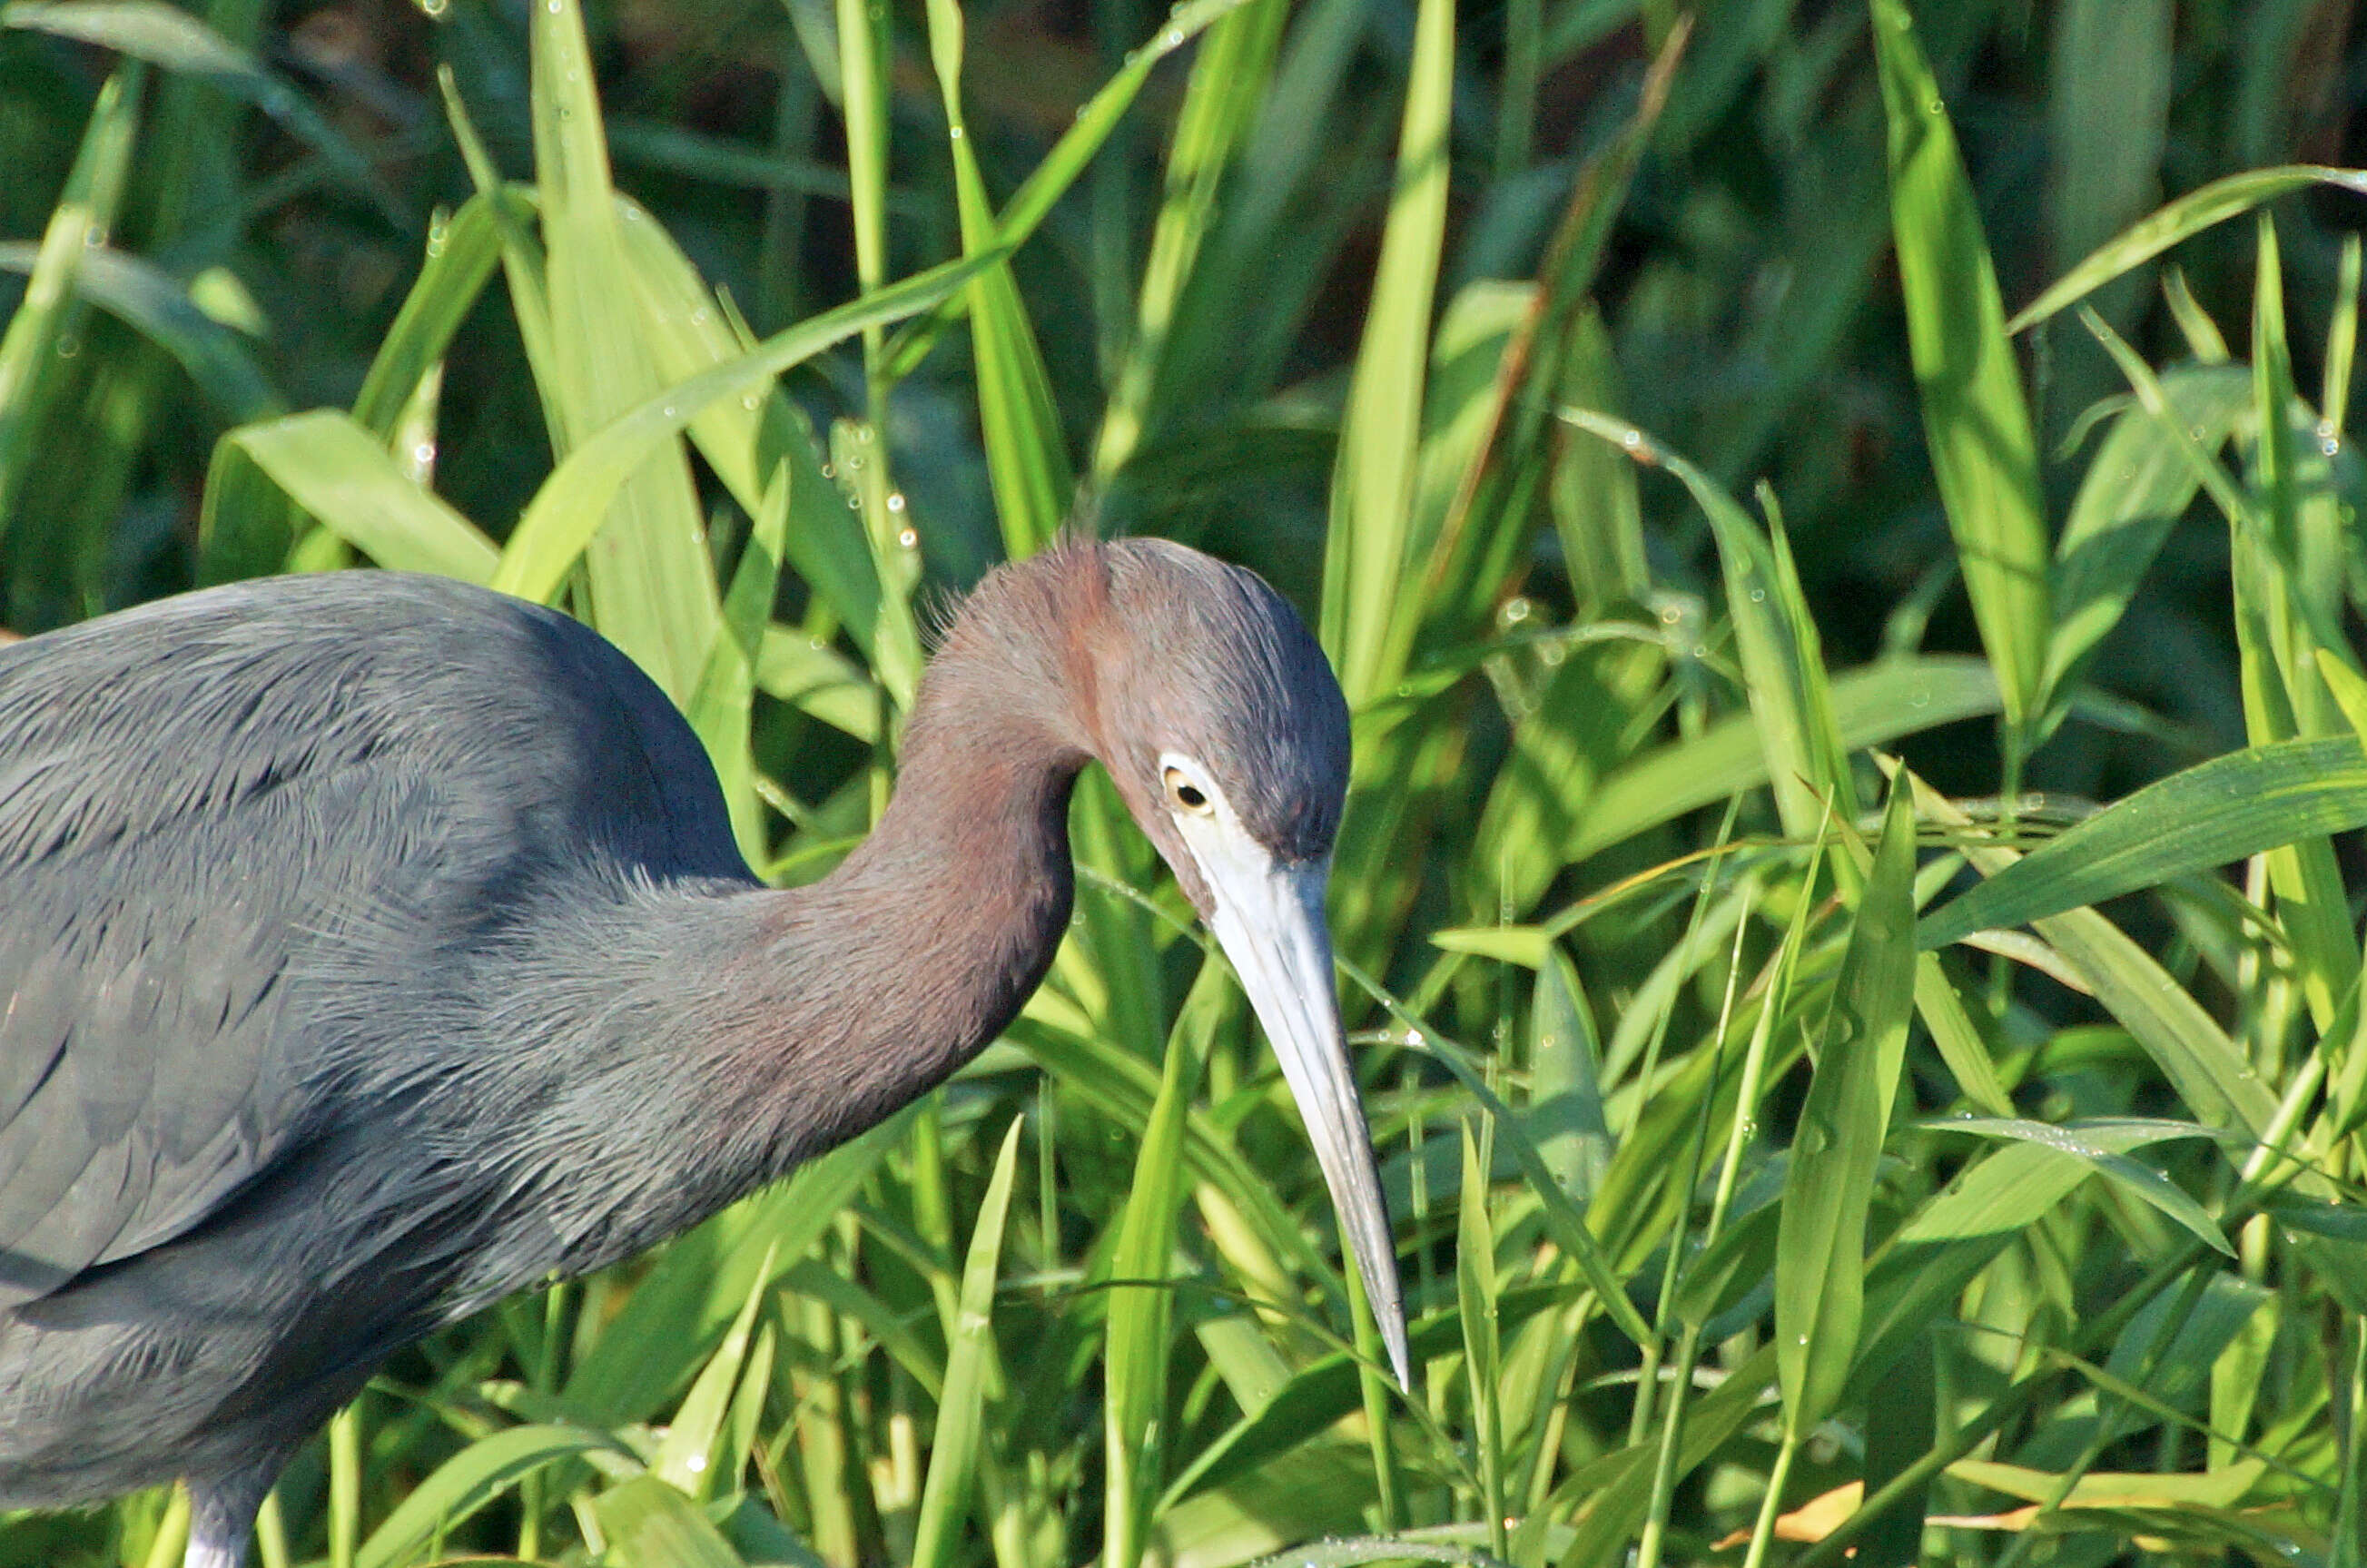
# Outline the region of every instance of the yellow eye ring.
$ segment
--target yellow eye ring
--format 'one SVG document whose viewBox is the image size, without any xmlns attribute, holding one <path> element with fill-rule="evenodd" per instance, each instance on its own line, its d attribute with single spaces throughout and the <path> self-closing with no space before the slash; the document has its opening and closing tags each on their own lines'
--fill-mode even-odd
<svg viewBox="0 0 2367 1568">
<path fill-rule="evenodd" d="M 1179 809 L 1200 814 L 1210 814 L 1213 811 L 1213 803 L 1206 792 L 1180 769 L 1171 766 L 1163 770 L 1162 778 L 1171 799 Z"/>
</svg>

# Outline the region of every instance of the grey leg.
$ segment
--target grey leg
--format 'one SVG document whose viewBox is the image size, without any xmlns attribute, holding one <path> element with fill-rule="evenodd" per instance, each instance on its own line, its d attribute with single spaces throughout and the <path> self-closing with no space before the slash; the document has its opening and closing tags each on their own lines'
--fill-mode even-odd
<svg viewBox="0 0 2367 1568">
<path fill-rule="evenodd" d="M 243 1568 L 252 1528 L 250 1524 L 216 1529 L 201 1529 L 193 1519 L 192 1530 L 183 1568 Z"/>
<path fill-rule="evenodd" d="M 235 1475 L 187 1483 L 191 1499 L 190 1533 L 183 1568 L 244 1568 L 256 1512 L 280 1468 L 277 1455 L 270 1462 Z"/>
</svg>

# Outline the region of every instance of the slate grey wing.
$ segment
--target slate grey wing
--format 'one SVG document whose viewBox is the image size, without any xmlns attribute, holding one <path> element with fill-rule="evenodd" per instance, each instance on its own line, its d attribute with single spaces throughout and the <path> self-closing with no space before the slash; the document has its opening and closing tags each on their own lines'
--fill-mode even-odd
<svg viewBox="0 0 2367 1568">
<path fill-rule="evenodd" d="M 317 886 L 285 827 L 303 815 L 322 756 L 261 741 L 268 717 L 255 707 L 223 711 L 205 702 L 201 653 L 186 658 L 172 646 L 180 629 L 160 619 L 154 640 L 37 640 L 0 658 L 0 1310 L 49 1295 L 89 1267 L 123 1258 L 183 1233 L 269 1165 L 300 1125 L 288 1102 L 291 1064 L 279 1021 L 292 943 Z"/>
<path fill-rule="evenodd" d="M 68 864 L 0 869 L 0 997 L 6 998 L 0 1020 L 0 1311 L 51 1293 L 89 1267 L 123 1258 L 181 1233 L 268 1164 L 294 1130 L 282 1109 L 287 1089 L 284 1051 L 276 1051 L 277 1000 L 289 958 L 284 926 L 240 888 L 214 886 L 204 908 L 176 908 L 129 883 L 99 888 Z M 180 846 L 162 842 L 128 856 L 131 872 L 153 887 L 166 885 Z"/>
<path fill-rule="evenodd" d="M 605 834 L 609 858 L 629 864 L 691 846 L 692 871 L 745 877 L 714 801 L 661 775 L 706 767 L 682 722 L 619 653 L 564 618 L 455 584 L 374 573 L 266 582 L 191 596 L 0 651 L 0 1314 L 191 1232 L 271 1173 L 336 1116 L 334 1025 L 368 1010 L 427 971 L 416 935 L 500 918 L 502 891 Z M 697 801 L 698 822 L 685 833 L 669 792 Z M 498 774 L 473 758 L 503 756 Z"/>
</svg>

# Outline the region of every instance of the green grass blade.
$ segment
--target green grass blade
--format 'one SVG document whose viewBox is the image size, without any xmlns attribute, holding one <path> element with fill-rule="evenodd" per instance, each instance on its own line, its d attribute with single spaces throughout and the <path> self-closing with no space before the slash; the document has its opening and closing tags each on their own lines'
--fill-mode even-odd
<svg viewBox="0 0 2367 1568">
<path fill-rule="evenodd" d="M 913 1568 L 946 1568 L 956 1560 L 960 1528 L 975 1489 L 983 1449 L 984 1406 L 992 1358 L 991 1316 L 1008 1208 L 1014 1179 L 1023 1119 L 1014 1118 L 1006 1134 L 976 1218 L 960 1286 L 959 1301 L 911 1562 Z"/>
<path fill-rule="evenodd" d="M 1595 609 L 1640 597 L 1650 584 L 1636 467 L 1598 441 L 1566 430 L 1557 441 L 1551 486 L 1551 501 L 1557 532 L 1580 609 Z M 1565 405 L 1600 409 L 1616 415 L 1624 401 L 1611 338 L 1599 312 L 1589 306 L 1572 324 L 1564 355 L 1559 394 Z"/>
<path fill-rule="evenodd" d="M 269 418 L 285 411 L 285 401 L 265 373 L 239 331 L 208 314 L 191 296 L 190 287 L 148 260 L 101 247 L 85 252 L 74 278 L 76 296 L 133 328 L 172 358 L 227 423 Z M 39 263 L 33 247 L 0 244 L 0 270 L 30 272 Z"/>
<path fill-rule="evenodd" d="M 2362 248 L 2358 233 L 2345 236 L 2338 264 L 2336 298 L 2329 322 L 2323 362 L 2324 373 L 2319 404 L 2327 429 L 2338 437 L 2347 429 L 2347 413 L 2357 348 L 2362 278 Z"/>
<path fill-rule="evenodd" d="M 2004 321 L 1995 272 L 1973 192 L 1931 69 L 1916 41 L 1905 0 L 1869 0 L 1888 126 L 1894 239 L 1931 458 L 1985 648 L 1997 670 L 2010 732 L 2034 721 L 2049 625 L 2048 543 L 2040 505 L 2036 441 Z"/>
<path fill-rule="evenodd" d="M 756 394 L 776 375 L 877 323 L 891 321 L 924 309 L 953 293 L 991 257 L 954 261 L 890 286 L 880 293 L 821 313 L 766 339 L 754 349 L 652 395 L 580 443 L 538 492 L 506 545 L 493 585 L 523 597 L 546 601 L 555 595 L 576 559 L 601 525 L 608 501 L 649 453 L 680 431 L 699 411 L 719 399 Z"/>
<path fill-rule="evenodd" d="M 1604 148 L 1582 164 L 1518 321 L 1510 324 L 1482 409 L 1471 409 L 1470 455 L 1458 453 L 1450 437 L 1458 409 L 1432 391 L 1432 450 L 1426 451 L 1415 549 L 1423 561 L 1421 627 L 1397 622 L 1387 664 L 1402 668 L 1405 646 L 1417 640 L 1427 654 L 1482 634 L 1510 583 L 1520 582 L 1543 517 L 1546 436 L 1553 428 L 1554 395 L 1565 387 L 1565 363 L 1581 349 L 1580 320 L 1631 186 L 1656 130 L 1693 30 L 1689 17 L 1668 28 L 1640 85 L 1637 108 Z M 1458 291 L 1457 303 L 1495 291 L 1475 282 Z M 1442 354 L 1449 342 L 1444 321 L 1436 338 Z"/>
<path fill-rule="evenodd" d="M 2021 925 L 2240 860 L 2282 845 L 2367 825 L 2367 758 L 2356 735 L 2320 740 L 2288 741 L 2231 753 L 2173 775 L 2117 801 L 1922 919 L 1916 938 L 1925 949 L 1942 946 L 1980 929 Z"/>
<path fill-rule="evenodd" d="M 2059 260 L 2088 254 L 2122 226 L 2157 202 L 2171 94 L 2174 17 L 2169 0 L 2071 0 L 2058 9 L 2049 51 L 2048 119 L 2051 168 L 2045 196 L 2050 254 Z"/>
<path fill-rule="evenodd" d="M 1169 12 L 1162 28 L 1142 46 L 1129 53 L 1124 65 L 1079 109 L 1071 124 L 1002 209 L 996 223 L 995 244 L 1003 251 L 1015 251 L 1025 243 L 1108 139 L 1161 61 L 1247 0 L 1187 0 Z M 911 373 L 929 353 L 939 332 L 961 312 L 950 303 L 900 335 L 889 353 L 886 374 L 897 380 Z"/>
<path fill-rule="evenodd" d="M 2307 473 L 2293 426 L 2298 402 L 2286 329 L 2281 256 L 2273 222 L 2263 213 L 2259 220 L 2252 353 L 2256 422 L 2254 486 L 2260 506 L 2237 518 L 2233 546 L 2236 616 L 2248 727 L 2255 744 L 2329 733 L 2344 727 L 2312 657 L 2317 646 L 2349 654 L 2349 639 L 2340 627 L 2345 546 L 2326 481 L 2321 453 L 2313 452 Z M 2328 1028 L 2359 976 L 2359 948 L 2341 873 L 2330 842 L 2304 835 L 2268 852 L 2267 865 L 2278 917 L 2289 936 L 2312 1013 L 2319 1028 Z"/>
<path fill-rule="evenodd" d="M 892 26 L 886 8 L 859 0 L 835 0 L 837 99 L 844 120 L 858 286 L 867 295 L 883 288 L 888 275 L 886 211 L 893 52 Z M 866 411 L 876 422 L 884 416 L 886 390 L 897 374 L 883 365 L 881 324 L 872 323 L 864 330 Z"/>
<path fill-rule="evenodd" d="M 776 472 L 787 466 L 790 517 L 783 540 L 783 561 L 826 602 L 866 658 L 887 657 L 878 642 L 883 588 L 863 523 L 822 472 L 823 460 L 812 425 L 799 405 L 776 384 L 757 392 L 711 398 L 691 417 L 688 431 L 697 449 L 735 500 L 751 517 L 757 517 Z M 633 275 L 648 346 L 663 379 L 671 386 L 745 356 L 759 347 L 725 300 L 719 298 L 653 216 L 620 196 L 625 261 Z"/>
<path fill-rule="evenodd" d="M 23 28 L 96 45 L 206 83 L 260 109 L 307 145 L 350 185 L 372 199 L 398 231 L 411 227 L 404 206 L 375 171 L 368 158 L 292 85 L 198 18 L 164 0 L 16 0 L 0 8 L 0 28 Z"/>
<path fill-rule="evenodd" d="M 1913 899 L 1915 812 L 1911 790 L 1903 778 L 1895 784 L 1871 873 L 1864 885 L 1784 1181 L 1774 1290 L 1777 1358 L 1788 1439 L 1804 1437 L 1838 1403 L 1858 1346 L 1863 1306 L 1865 1224 L 1904 1056 L 1914 979 Z"/>
<path fill-rule="evenodd" d="M 924 657 L 912 598 L 920 585 L 921 562 L 916 530 L 895 508 L 900 496 L 890 488 L 888 449 L 879 426 L 866 420 L 842 418 L 833 422 L 828 437 L 831 460 L 841 491 L 861 524 L 873 578 L 880 586 L 871 649 L 871 661 L 880 684 L 900 709 L 910 709 Z"/>
<path fill-rule="evenodd" d="M 1867 1276 L 1859 1355 L 1845 1398 L 1852 1402 L 1873 1396 L 1910 1340 L 1931 1334 L 1934 1322 L 1955 1313 L 1965 1288 L 2041 1220 L 2088 1181 L 2091 1170 L 2076 1157 L 2034 1142 L 2015 1142 L 1974 1163 L 1906 1221 Z"/>
<path fill-rule="evenodd" d="M 1067 516 L 1074 482 L 1040 348 L 1006 259 L 979 275 L 968 286 L 970 330 L 986 460 L 1002 523 L 1005 552 L 1014 560 L 1031 553 L 1052 539 Z M 962 106 L 960 83 L 965 26 L 958 0 L 927 0 L 931 54 L 948 125 L 959 223 L 965 255 L 979 256 L 997 250 L 995 221 Z"/>
<path fill-rule="evenodd" d="M 2039 918 L 2037 930 L 2085 980 L 2097 1001 L 2136 1040 L 2197 1119 L 2231 1125 L 2249 1137 L 2259 1138 L 2276 1119 L 2276 1100 L 2249 1062 L 2187 990 L 2119 929 L 2090 908 Z M 1971 828 L 1970 819 L 1917 780 L 1917 805 L 1925 820 L 1959 832 Z M 2012 848 L 1967 846 L 1965 856 L 1976 869 L 1994 878 L 2022 858 Z M 1918 929 L 1918 945 L 1926 945 L 1924 930 Z"/>
<path fill-rule="evenodd" d="M 602 1493 L 592 1504 L 608 1547 L 604 1560 L 621 1568 L 744 1568 L 743 1561 L 692 1499 L 654 1475 L 644 1475 Z"/>
<path fill-rule="evenodd" d="M 2049 632 L 2042 692 L 2045 710 L 2052 718 L 2098 646 L 2120 621 L 2167 538 L 2195 495 L 2200 483 L 2181 446 L 2163 420 L 2139 407 L 2118 415 L 2091 459 L 2057 542 L 2054 575 L 2056 619 Z M 2200 367 L 2159 378 L 2171 423 L 2208 451 L 2222 446 L 2248 405 L 2250 388 L 2243 371 L 2230 367 Z"/>
<path fill-rule="evenodd" d="M 1557 1490 L 1557 1498 L 1569 1497 L 1575 1534 L 1560 1560 L 1561 1568 L 1604 1568 L 1619 1560 L 1648 1515 L 1659 1454 L 1658 1435 L 1648 1441 L 1622 1448 L 1572 1469 Z M 1727 1372 L 1716 1389 L 1690 1403 L 1672 1471 L 1680 1477 L 1689 1473 L 1716 1455 L 1757 1415 L 1761 1397 L 1775 1378 L 1774 1346 L 1762 1346 Z"/>
<path fill-rule="evenodd" d="M 142 85 L 142 69 L 132 65 L 116 72 L 101 87 L 60 199 L 28 267 L 28 286 L 0 342 L 0 539 L 6 538 L 22 477 L 49 398 L 47 382 L 56 345 L 73 312 L 78 275 L 95 235 L 102 238 L 112 229 L 120 201 L 136 131 Z"/>
<path fill-rule="evenodd" d="M 763 864 L 767 849 L 761 803 L 755 792 L 750 728 L 757 670 L 777 587 L 787 525 L 791 482 L 785 463 L 762 499 L 723 603 L 720 627 L 696 690 L 685 711 L 713 760 L 742 852 L 753 866 Z"/>
<path fill-rule="evenodd" d="M 1408 590 L 1407 574 L 1433 301 L 1444 239 L 1449 181 L 1448 133 L 1453 91 L 1455 18 L 1451 0 L 1421 0 L 1399 143 L 1397 179 L 1351 383 L 1333 474 L 1324 568 L 1320 632 L 1352 710 L 1365 707 L 1395 682 L 1385 663 L 1395 620 L 1421 613 Z"/>
<path fill-rule="evenodd" d="M 1531 1010 L 1530 1060 L 1532 1097 L 1525 1113 L 1540 1154 L 1555 1186 L 1583 1201 L 1597 1189 L 1614 1148 L 1600 1078 L 1601 1052 L 1586 996 L 1575 964 L 1557 947 L 1538 967 Z"/>
<path fill-rule="evenodd" d="M 2289 165 L 2242 172 L 2221 178 L 2170 202 L 2134 224 L 2078 264 L 2005 324 L 2007 333 L 2017 335 L 2077 303 L 2097 289 L 2200 232 L 2310 185 L 2324 185 L 2367 195 L 2367 171 L 2309 165 Z"/>
<path fill-rule="evenodd" d="M 1230 1133 L 1203 1112 L 1195 1111 L 1186 1118 L 1184 1156 L 1195 1180 L 1217 1187 L 1251 1227 L 1267 1252 L 1331 1289 L 1339 1280 L 1268 1181 L 1253 1172 Z M 1023 1023 L 1010 1032 L 1036 1061 L 1094 1111 L 1127 1128 L 1147 1127 L 1160 1084 L 1150 1063 L 1130 1051 L 1099 1038 Z"/>
<path fill-rule="evenodd" d="M 531 112 L 545 240 L 553 349 L 552 381 L 539 390 L 555 407 L 570 456 L 663 386 L 630 311 L 617 306 L 632 298 L 583 17 L 574 0 L 531 9 Z M 692 478 L 674 425 L 639 445 L 636 459 L 590 517 L 595 529 L 583 548 L 590 619 L 679 703 L 690 698 L 716 633 L 719 598 Z"/>
<path fill-rule="evenodd" d="M 1520 1166 L 1533 1195 L 1540 1200 L 1547 1235 L 1577 1263 L 1605 1312 L 1619 1330 L 1640 1346 L 1653 1336 L 1650 1327 L 1629 1299 L 1601 1241 L 1558 1183 L 1518 1117 L 1496 1096 L 1465 1055 L 1440 1040 L 1427 1041 L 1428 1053 L 1452 1072 L 1463 1087 L 1493 1119 L 1494 1132 Z"/>
<path fill-rule="evenodd" d="M 1161 1513 L 1170 1517 L 1190 1497 L 1231 1485 L 1305 1445 L 1328 1438 L 1338 1422 L 1360 1408 L 1360 1362 L 1343 1349 L 1308 1362 L 1256 1412 L 1240 1420 L 1203 1449 L 1192 1466 L 1177 1478 L 1161 1503 Z M 1568 1304 L 1567 1290 L 1556 1286 L 1514 1286 L 1503 1291 L 1498 1305 L 1499 1334 L 1512 1335 L 1539 1314 Z M 1440 1312 L 1410 1325 L 1409 1348 L 1415 1366 L 1457 1352 L 1461 1346 L 1460 1313 Z"/>
<path fill-rule="evenodd" d="M 441 360 L 458 330 L 478 301 L 502 253 L 502 226 L 492 209 L 496 200 L 509 204 L 508 222 L 522 228 L 530 221 L 531 211 L 505 187 L 493 195 L 473 195 L 448 218 L 431 226 L 423 267 L 377 351 L 353 405 L 354 417 L 368 429 L 390 437 L 413 391 Z"/>
<path fill-rule="evenodd" d="M 1218 184 L 1240 149 L 1272 73 L 1288 8 L 1282 0 L 1251 0 L 1214 25 L 1195 55 L 1165 171 L 1163 197 L 1142 274 L 1133 333 L 1109 399 L 1093 458 L 1094 479 L 1104 486 L 1132 456 L 1147 427 L 1158 417 L 1152 396 L 1170 334 L 1215 210 Z"/>
<path fill-rule="evenodd" d="M 2077 1158 L 2125 1192 L 2160 1212 L 2222 1254 L 2233 1257 L 2236 1252 L 2200 1204 L 2158 1172 L 2130 1158 L 2122 1146 L 2126 1141 L 2111 1123 L 2092 1130 L 2079 1123 L 2056 1124 L 2014 1118 L 1965 1118 L 1934 1124 L 1945 1131 L 2031 1142 Z M 2178 1136 L 2207 1135 L 2207 1129 L 2178 1123 Z M 2161 1135 L 2146 1131 L 2140 1134 L 2149 1142 Z"/>
<path fill-rule="evenodd" d="M 1614 444 L 1639 463 L 1664 468 L 1682 482 L 1711 524 L 1724 574 L 1727 601 L 1767 772 L 1787 834 L 1803 840 L 1815 836 L 1829 800 L 1845 815 L 1855 815 L 1855 797 L 1816 627 L 1809 617 L 1780 524 L 1772 535 L 1762 534 L 1738 504 L 1697 466 L 1654 442 L 1633 426 L 1585 410 L 1562 408 L 1561 419 Z"/>
<path fill-rule="evenodd" d="M 483 585 L 493 579 L 499 556 L 492 542 L 462 516 L 411 479 L 376 435 L 342 412 L 323 410 L 237 429 L 224 437 L 216 460 L 217 472 L 232 452 L 256 467 L 292 501 L 361 551 L 390 569 L 434 573 Z"/>
<path fill-rule="evenodd" d="M 358 1548 L 354 1568 L 396 1568 L 413 1560 L 438 1532 L 460 1522 L 516 1487 L 525 1478 L 568 1458 L 603 1450 L 623 1451 L 616 1438 L 604 1432 L 566 1426 L 540 1425 L 508 1427 L 467 1446 L 417 1484 Z"/>
<path fill-rule="evenodd" d="M 1474 1438 L 1491 1549 L 1500 1559 L 1509 1554 L 1503 1492 L 1503 1438 L 1499 1406 L 1501 1356 L 1497 1312 L 1499 1290 L 1496 1274 L 1494 1229 L 1489 1211 L 1489 1187 L 1478 1142 L 1467 1119 L 1460 1124 L 1462 1176 L 1456 1237 L 1456 1299 L 1465 1335 L 1465 1363 Z"/>
<path fill-rule="evenodd" d="M 715 1469 L 725 1423 L 746 1365 L 755 1322 L 777 1260 L 769 1255 L 761 1267 L 739 1313 L 669 1422 L 651 1465 L 651 1472 L 689 1497 L 703 1499 L 711 1494 L 719 1478 L 728 1487 L 738 1485 L 738 1473 L 718 1478 Z"/>
<path fill-rule="evenodd" d="M 1561 852 L 1573 864 L 1603 848 L 1733 794 L 1769 783 L 1769 755 L 1753 715 L 1740 714 L 1717 721 L 1694 738 L 1673 742 L 1637 756 L 1603 778 Z M 1918 731 L 2000 711 L 2001 701 L 1993 674 L 1983 661 L 1935 656 L 1890 660 L 1833 676 L 1830 687 L 1836 730 L 1846 751 L 1883 745 Z"/>
<path fill-rule="evenodd" d="M 1184 1140 L 1187 1116 L 1217 1026 L 1233 995 L 1224 964 L 1206 960 L 1170 1037 L 1160 1089 L 1140 1144 L 1107 1271 L 1115 1280 L 1162 1282 L 1110 1290 L 1104 1348 L 1104 1568 L 1137 1568 L 1146 1542 L 1150 1506 L 1162 1483 L 1162 1417 L 1167 1402 L 1173 1293 L 1163 1283 L 1172 1274 L 1177 1217 L 1184 1191 Z"/>
</svg>

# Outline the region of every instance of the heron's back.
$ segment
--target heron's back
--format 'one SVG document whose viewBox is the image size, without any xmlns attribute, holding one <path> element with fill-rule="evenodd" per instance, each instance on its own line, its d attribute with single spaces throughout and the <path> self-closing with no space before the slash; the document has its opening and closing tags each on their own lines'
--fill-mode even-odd
<svg viewBox="0 0 2367 1568">
<path fill-rule="evenodd" d="M 338 1397 L 443 1299 L 481 1203 L 459 1151 L 436 1146 L 444 1108 L 502 1095 L 525 1107 L 538 1066 L 487 1028 L 504 974 L 551 949 L 550 922 L 672 881 L 746 879 L 706 756 L 680 717 L 628 659 L 574 621 L 517 601 L 442 580 L 354 573 L 256 582 L 167 601 L 0 650 L 0 1506 L 104 1495 L 309 1430 L 317 1410 L 246 1411 L 242 1392 L 265 1381 Z M 378 1265 L 368 1292 L 323 1272 L 360 1256 Z M 185 1427 L 194 1447 L 153 1470 L 156 1433 Z"/>
</svg>

